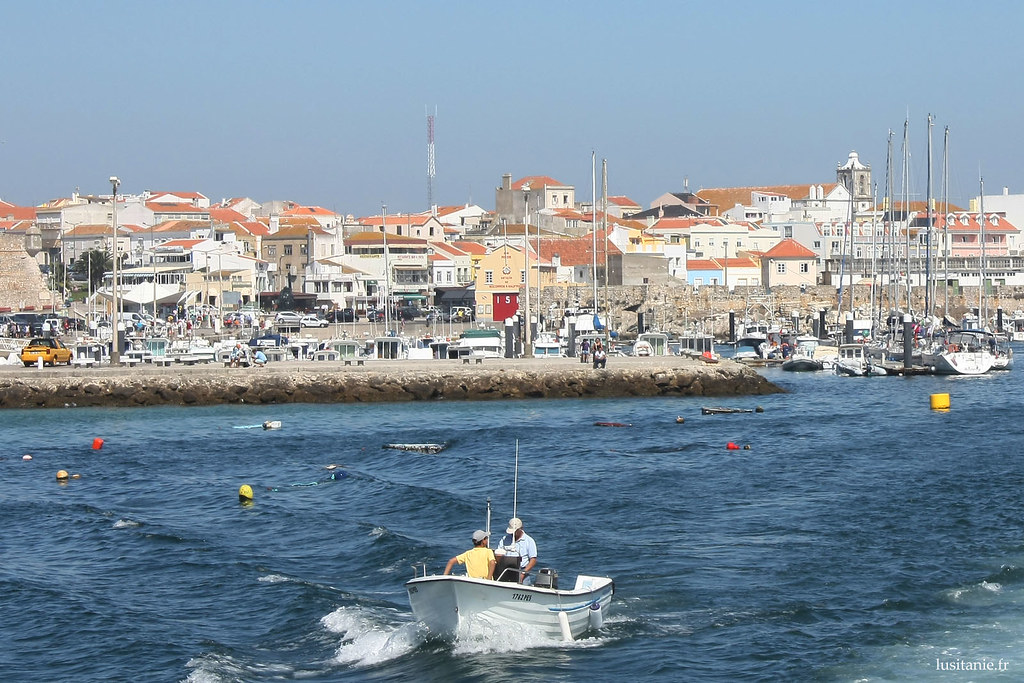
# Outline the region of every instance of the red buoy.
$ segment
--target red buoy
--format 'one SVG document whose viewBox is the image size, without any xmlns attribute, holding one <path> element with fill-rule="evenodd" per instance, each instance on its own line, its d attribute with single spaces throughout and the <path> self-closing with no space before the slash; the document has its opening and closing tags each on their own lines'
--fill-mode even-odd
<svg viewBox="0 0 1024 683">
<path fill-rule="evenodd" d="M 92 446 L 92 450 L 100 450 L 104 444 L 104 440 L 98 437 L 93 439 Z"/>
<path fill-rule="evenodd" d="M 740 448 L 736 443 L 732 442 L 728 442 L 726 448 L 729 450 L 739 450 Z"/>
</svg>

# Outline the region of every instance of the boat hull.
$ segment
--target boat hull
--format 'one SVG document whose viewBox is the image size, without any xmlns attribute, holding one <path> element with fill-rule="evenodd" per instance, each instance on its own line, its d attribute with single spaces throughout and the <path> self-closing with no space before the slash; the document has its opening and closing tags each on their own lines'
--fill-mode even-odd
<svg viewBox="0 0 1024 683">
<path fill-rule="evenodd" d="M 434 637 L 450 640 L 484 630 L 507 631 L 517 629 L 533 631 L 551 639 L 564 638 L 563 621 L 567 626 L 573 639 L 600 625 L 606 616 L 614 590 L 613 580 L 605 577 L 579 576 L 573 590 L 557 590 L 458 576 L 447 575 L 418 577 L 405 583 L 413 611 Z"/>
<path fill-rule="evenodd" d="M 944 351 L 932 357 L 932 366 L 935 373 L 947 375 L 983 375 L 993 369 L 994 357 L 986 351 Z"/>
</svg>

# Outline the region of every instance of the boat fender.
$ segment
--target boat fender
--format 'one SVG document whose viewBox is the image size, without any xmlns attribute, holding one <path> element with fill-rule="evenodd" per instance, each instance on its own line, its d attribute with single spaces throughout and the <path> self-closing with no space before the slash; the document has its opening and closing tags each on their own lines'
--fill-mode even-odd
<svg viewBox="0 0 1024 683">
<path fill-rule="evenodd" d="M 600 629 L 603 625 L 603 614 L 599 601 L 594 601 L 589 608 L 589 624 L 591 629 L 596 630 Z"/>
<path fill-rule="evenodd" d="M 558 611 L 558 620 L 563 640 L 570 642 L 574 641 L 574 639 L 571 630 L 567 613 L 563 611 Z"/>
<path fill-rule="evenodd" d="M 740 448 L 736 443 L 729 441 L 726 446 L 727 450 L 739 450 Z"/>
<path fill-rule="evenodd" d="M 762 413 L 764 412 L 764 408 L 762 406 L 758 406 L 755 408 L 755 412 L 758 413 Z"/>
<path fill-rule="evenodd" d="M 677 416 L 676 419 L 676 423 L 681 424 L 683 424 L 685 422 L 685 418 L 681 416 Z"/>
</svg>

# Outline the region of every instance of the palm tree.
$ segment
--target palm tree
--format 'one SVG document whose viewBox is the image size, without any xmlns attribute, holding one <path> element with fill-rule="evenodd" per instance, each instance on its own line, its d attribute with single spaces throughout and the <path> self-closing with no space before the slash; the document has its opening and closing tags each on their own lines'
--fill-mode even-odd
<svg viewBox="0 0 1024 683">
<path fill-rule="evenodd" d="M 94 249 L 83 254 L 72 263 L 72 272 L 81 279 L 87 279 L 93 291 L 97 290 L 102 283 L 105 273 L 112 270 L 113 265 L 110 251 Z"/>
</svg>

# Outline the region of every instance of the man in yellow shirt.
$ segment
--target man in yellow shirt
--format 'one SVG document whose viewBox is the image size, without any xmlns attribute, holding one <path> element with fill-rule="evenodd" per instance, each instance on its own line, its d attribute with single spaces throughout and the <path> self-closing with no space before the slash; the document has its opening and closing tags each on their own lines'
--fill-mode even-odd
<svg viewBox="0 0 1024 683">
<path fill-rule="evenodd" d="M 493 552 L 488 546 L 488 534 L 482 530 L 478 530 L 473 533 L 473 548 L 450 559 L 444 571 L 445 576 L 449 574 L 456 563 L 466 565 L 467 576 L 474 578 L 492 579 L 495 566 L 495 557 Z"/>
</svg>

